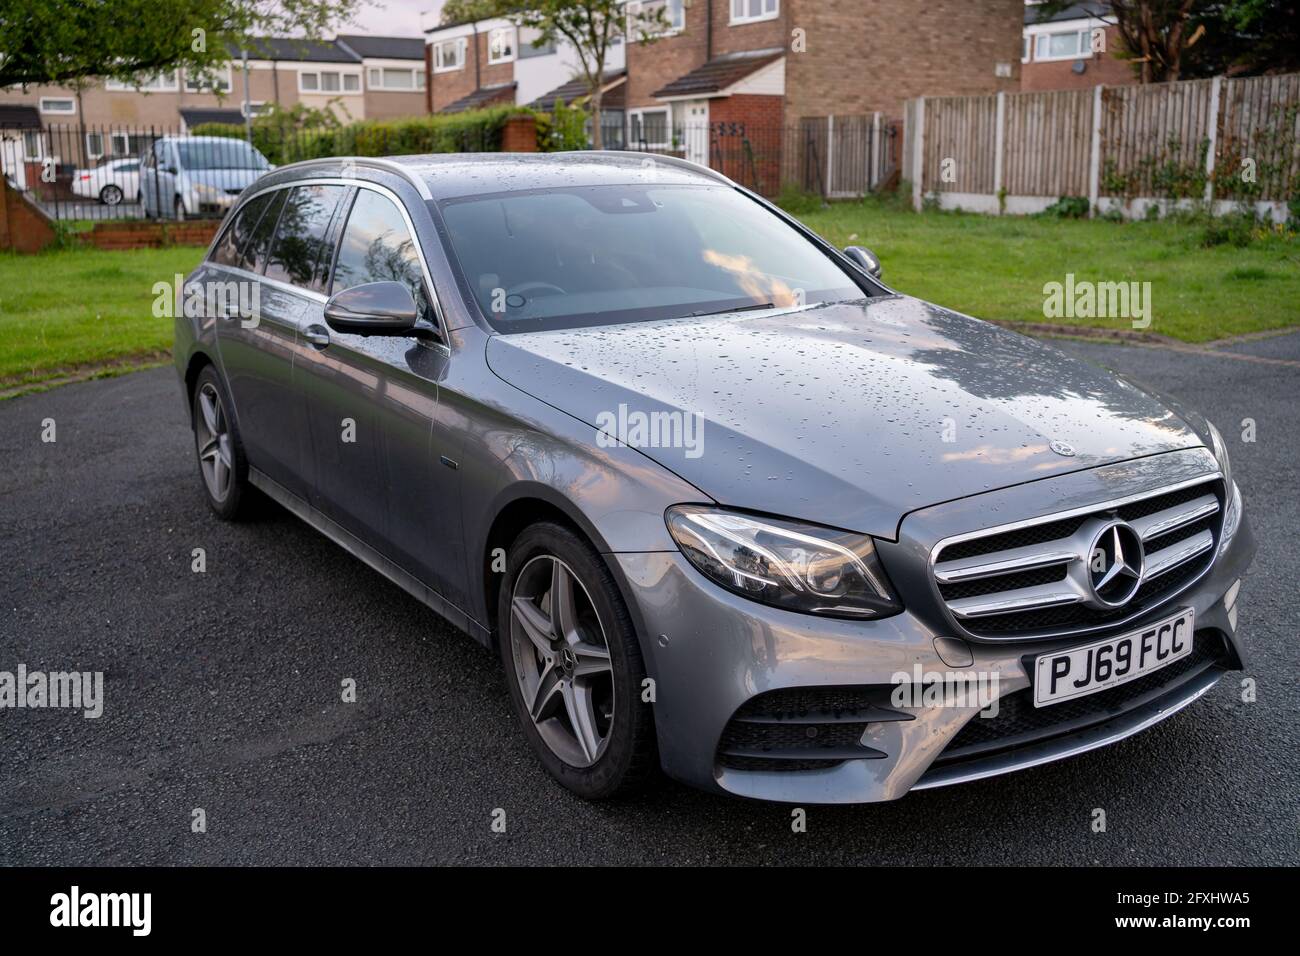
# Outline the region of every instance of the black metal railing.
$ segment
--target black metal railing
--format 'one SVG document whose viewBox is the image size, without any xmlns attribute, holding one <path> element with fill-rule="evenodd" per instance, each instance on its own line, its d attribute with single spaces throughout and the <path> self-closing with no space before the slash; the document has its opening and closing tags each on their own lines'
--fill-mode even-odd
<svg viewBox="0 0 1300 956">
<path fill-rule="evenodd" d="M 434 151 L 463 152 L 496 151 L 503 147 L 499 132 L 468 129 L 432 142 L 412 140 L 386 128 L 318 130 L 255 130 L 252 145 L 244 141 L 242 128 L 232 127 L 227 136 L 196 137 L 179 128 L 53 124 L 39 127 L 0 126 L 0 165 L 8 182 L 57 221 L 92 221 L 146 218 L 219 218 L 233 205 L 242 189 L 273 164 L 339 155 L 394 155 Z M 601 126 L 603 148 L 682 158 L 716 169 L 740 184 L 771 197 L 790 187 L 830 198 L 863 194 L 879 187 L 895 171 L 897 131 L 894 124 L 867 117 L 804 119 L 796 125 L 723 122 L 671 125 L 651 114 Z"/>
</svg>

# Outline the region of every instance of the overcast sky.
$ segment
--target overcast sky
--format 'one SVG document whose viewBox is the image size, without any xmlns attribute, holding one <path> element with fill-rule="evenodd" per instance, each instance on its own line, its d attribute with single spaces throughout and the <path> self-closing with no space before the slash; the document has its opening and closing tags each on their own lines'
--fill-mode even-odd
<svg viewBox="0 0 1300 956">
<path fill-rule="evenodd" d="M 436 18 L 432 15 L 441 8 L 443 0 L 369 0 L 354 17 L 350 27 L 341 28 L 339 32 L 356 32 L 377 35 L 400 36 L 423 36 L 421 25 L 421 13 L 429 13 L 424 19 L 431 22 Z"/>
</svg>

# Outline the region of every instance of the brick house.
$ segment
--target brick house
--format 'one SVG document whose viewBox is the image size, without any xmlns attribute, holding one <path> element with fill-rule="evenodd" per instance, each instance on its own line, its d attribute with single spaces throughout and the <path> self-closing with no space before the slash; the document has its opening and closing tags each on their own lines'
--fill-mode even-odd
<svg viewBox="0 0 1300 956">
<path fill-rule="evenodd" d="M 1025 91 L 1060 90 L 1131 84 L 1137 80 L 1131 65 L 1116 55 L 1124 46 L 1108 2 L 1087 2 L 1075 4 L 1046 19 L 1040 19 L 1037 2 L 1026 1 L 1021 56 L 1021 89 Z M 1101 47 L 1094 53 L 1094 45 Z"/>
<path fill-rule="evenodd" d="M 738 161 L 769 190 L 772 165 L 789 164 L 792 130 L 812 129 L 820 122 L 823 151 L 831 152 L 827 116 L 867 129 L 863 119 L 878 112 L 888 121 L 901 119 L 904 100 L 916 96 L 1014 91 L 1020 86 L 1017 44 L 1025 21 L 1022 0 L 801 0 L 629 0 L 629 14 L 660 9 L 667 27 L 651 41 L 640 40 L 637 30 L 628 31 L 624 61 L 613 66 L 627 145 L 670 152 L 732 171 Z M 430 51 L 429 109 L 436 112 L 488 101 L 546 106 L 577 71 L 572 68 L 542 95 L 521 76 L 529 61 L 518 56 L 527 43 L 506 20 L 473 24 L 443 24 L 426 29 Z M 734 151 L 725 140 L 729 135 L 745 139 Z"/>
<path fill-rule="evenodd" d="M 0 91 L 0 106 L 6 119 L 4 162 L 7 170 L 19 151 L 23 162 L 38 163 L 49 157 L 58 163 L 89 167 L 103 160 L 139 155 L 152 134 L 181 132 L 205 122 L 241 123 L 244 81 L 241 52 L 231 49 L 231 60 L 210 79 L 186 76 L 183 70 L 172 70 L 144 80 L 139 86 L 112 80 L 88 82 L 81 91 L 55 86 L 11 87 Z M 298 103 L 334 110 L 341 120 L 418 115 L 425 113 L 424 41 L 420 38 L 342 35 L 328 42 L 273 37 L 260 40 L 249 49 L 248 78 L 250 107 L 254 113 L 273 102 L 289 108 Z"/>
</svg>

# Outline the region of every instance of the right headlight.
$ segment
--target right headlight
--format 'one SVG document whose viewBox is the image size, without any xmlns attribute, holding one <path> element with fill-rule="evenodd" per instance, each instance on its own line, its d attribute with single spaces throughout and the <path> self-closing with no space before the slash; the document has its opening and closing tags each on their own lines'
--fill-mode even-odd
<svg viewBox="0 0 1300 956">
<path fill-rule="evenodd" d="M 666 514 L 667 527 L 685 557 L 706 576 L 727 590 L 772 606 L 830 617 L 877 618 L 902 611 L 902 606 L 893 593 L 870 537 L 787 520 L 755 516 L 703 506 L 682 505 L 669 508 Z"/>
</svg>

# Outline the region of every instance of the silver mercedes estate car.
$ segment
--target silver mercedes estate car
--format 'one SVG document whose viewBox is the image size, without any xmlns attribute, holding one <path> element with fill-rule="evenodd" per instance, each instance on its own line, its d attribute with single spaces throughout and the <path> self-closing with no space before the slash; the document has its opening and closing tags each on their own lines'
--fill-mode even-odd
<svg viewBox="0 0 1300 956">
<path fill-rule="evenodd" d="M 187 286 L 176 324 L 175 361 L 192 421 L 203 492 L 219 517 L 237 519 L 259 495 L 276 501 L 499 655 L 507 689 L 530 747 L 555 780 L 588 799 L 626 792 L 657 771 L 713 792 L 796 803 L 863 803 L 1041 764 L 1117 741 L 1174 714 L 1244 662 L 1236 599 L 1255 546 L 1223 438 L 1205 418 L 1047 345 L 889 289 L 866 248 L 836 249 L 770 203 L 707 168 L 634 153 L 339 158 L 282 166 L 247 188 Z"/>
</svg>

